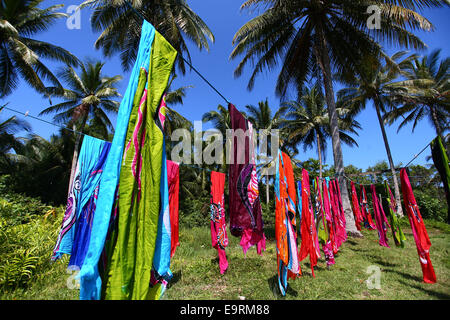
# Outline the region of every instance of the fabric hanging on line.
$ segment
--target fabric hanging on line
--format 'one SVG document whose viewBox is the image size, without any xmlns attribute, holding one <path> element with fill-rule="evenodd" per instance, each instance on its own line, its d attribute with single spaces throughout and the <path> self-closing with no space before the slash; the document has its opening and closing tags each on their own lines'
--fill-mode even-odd
<svg viewBox="0 0 450 320">
<path fill-rule="evenodd" d="M 101 298 L 102 282 L 98 267 L 99 261 L 105 246 L 105 241 L 110 225 L 110 220 L 113 210 L 114 203 L 117 197 L 116 191 L 118 183 L 127 129 L 133 102 L 139 78 L 139 74 L 141 66 L 148 66 L 151 49 L 155 34 L 155 28 L 149 23 L 144 21 L 142 28 L 140 41 L 136 61 L 132 70 L 127 88 L 119 108 L 115 130 L 111 148 L 105 164 L 103 176 L 100 185 L 96 209 L 92 225 L 92 231 L 88 251 L 82 267 L 79 274 L 80 278 L 80 299 L 85 300 L 97 300 Z"/>
<path fill-rule="evenodd" d="M 111 145 L 110 143 L 87 135 L 85 135 L 81 146 L 75 173 L 74 178 L 69 194 L 67 206 L 60 231 L 53 251 L 52 260 L 60 258 L 64 254 L 72 255 L 69 262 L 69 267 L 76 266 L 81 269 L 86 253 L 91 235 L 91 227 L 97 200 L 100 181 L 103 171 L 103 167 Z"/>
<path fill-rule="evenodd" d="M 283 296 L 285 296 L 288 283 L 288 279 L 294 279 L 301 274 L 301 269 L 299 263 L 297 248 L 298 244 L 297 235 L 296 216 L 296 188 L 291 160 L 287 154 L 279 150 L 276 162 L 275 191 L 276 200 L 275 217 L 275 234 L 277 250 L 277 260 L 278 280 L 279 288 Z"/>
<path fill-rule="evenodd" d="M 154 30 L 155 34 L 148 66 L 140 69 L 138 86 L 136 92 L 125 141 L 125 147 L 119 181 L 117 238 L 108 269 L 105 299 L 124 300 L 128 299 L 139 300 L 156 298 L 152 291 L 149 296 L 149 286 L 151 279 L 151 271 L 153 267 L 162 277 L 161 268 L 167 272 L 170 261 L 170 213 L 168 209 L 167 176 L 163 132 L 166 108 L 164 94 L 177 52 L 158 32 Z M 163 243 L 167 244 L 169 238 L 169 257 L 168 261 L 166 247 L 160 247 Z M 162 250 L 156 252 L 156 260 L 154 261 L 155 251 L 158 247 Z"/>
<path fill-rule="evenodd" d="M 423 281 L 427 283 L 436 283 L 436 276 L 430 258 L 429 252 L 431 245 L 431 243 L 423 220 L 418 206 L 415 199 L 413 192 L 406 169 L 402 168 L 400 171 L 401 186 L 405 208 L 407 212 L 419 257 L 419 260 L 422 268 L 423 276 Z"/>
<path fill-rule="evenodd" d="M 361 224 L 363 221 L 363 219 L 358 200 L 357 193 L 355 185 L 353 181 L 351 181 L 351 186 L 352 204 L 352 208 L 355 219 L 355 224 L 358 230 L 361 231 Z"/>
<path fill-rule="evenodd" d="M 301 192 L 302 189 L 301 180 L 299 181 L 297 181 L 297 209 L 299 218 L 298 221 L 298 225 L 301 226 L 301 222 L 302 218 L 301 214 L 302 212 Z M 298 228 L 299 236 L 301 239 L 301 228 Z"/>
<path fill-rule="evenodd" d="M 228 237 L 226 229 L 226 224 L 224 202 L 225 173 L 211 171 L 211 181 L 210 220 L 211 237 L 212 247 L 218 251 L 220 273 L 224 274 L 228 267 L 228 262 L 226 256 L 225 248 L 228 246 Z"/>
<path fill-rule="evenodd" d="M 338 249 L 340 248 L 342 244 L 346 241 L 347 237 L 345 229 L 345 217 L 343 217 L 343 210 L 342 205 L 340 201 L 340 194 L 338 188 L 338 184 L 336 180 L 331 180 L 329 183 L 329 188 L 332 213 L 334 225 L 335 231 L 334 229 L 335 235 L 335 242 Z"/>
<path fill-rule="evenodd" d="M 333 219 L 331 205 L 328 188 L 327 185 L 327 181 L 323 180 L 325 181 L 322 181 L 322 187 L 323 193 L 322 191 L 323 199 L 323 205 L 327 227 L 329 234 L 329 240 L 331 244 L 331 250 L 332 248 L 331 254 L 328 247 L 327 248 L 327 253 L 330 257 L 330 262 L 335 260 L 334 259 L 334 255 L 338 252 L 338 248 L 336 244 L 335 237 L 335 225 Z"/>
<path fill-rule="evenodd" d="M 397 210 L 398 206 L 396 202 L 395 198 L 390 189 L 387 180 L 386 180 L 384 185 L 386 194 L 386 199 L 388 207 L 389 216 L 390 224 L 392 232 L 395 245 L 399 247 L 404 247 L 404 242 L 407 240 L 400 226 L 397 215 Z"/>
<path fill-rule="evenodd" d="M 161 178 L 160 187 L 160 194 L 161 206 L 158 222 L 158 228 L 153 261 L 153 266 L 151 271 L 150 286 L 149 292 L 146 299 L 153 300 L 159 300 L 163 295 L 168 283 L 172 277 L 172 274 L 170 270 L 171 254 L 171 225 L 169 203 L 169 196 L 168 175 L 165 142 L 163 139 Z M 161 110 L 162 108 L 166 108 L 164 97 L 160 109 L 160 114 L 162 111 L 165 115 L 165 110 Z M 164 128 L 164 119 L 161 122 L 161 127 Z"/>
<path fill-rule="evenodd" d="M 265 239 L 261 207 L 258 188 L 258 182 L 254 157 L 254 144 L 251 123 L 238 111 L 234 105 L 228 104 L 231 123 L 231 128 L 236 134 L 233 139 L 232 154 L 233 158 L 229 159 L 229 197 L 230 231 L 233 236 L 241 237 L 240 244 L 245 254 L 251 246 L 256 245 L 257 253 L 261 255 L 263 250 L 265 250 Z M 238 139 L 239 131 L 245 135 L 244 139 Z"/>
<path fill-rule="evenodd" d="M 378 197 L 376 193 L 375 185 L 372 184 L 370 187 L 371 188 L 373 208 L 377 231 L 378 231 L 379 239 L 379 244 L 382 246 L 387 247 L 391 247 L 388 245 L 387 232 L 387 228 L 390 227 L 389 225 L 382 206 Z"/>
<path fill-rule="evenodd" d="M 450 220 L 450 173 L 449 160 L 447 154 L 440 136 L 438 136 L 430 143 L 431 149 L 431 153 L 434 164 L 440 176 L 443 183 L 443 187 L 446 197 L 447 202 L 448 214 L 447 216 Z M 446 222 L 450 223 L 450 221 Z"/>
<path fill-rule="evenodd" d="M 337 199 L 339 211 L 339 222 L 341 233 L 342 242 L 345 242 L 347 239 L 346 224 L 346 220 L 343 206 L 341 193 L 338 179 L 334 179 L 336 193 L 337 195 Z"/>
<path fill-rule="evenodd" d="M 320 258 L 320 250 L 317 232 L 314 219 L 314 214 L 310 200 L 310 191 L 309 174 L 304 168 L 302 171 L 302 215 L 301 232 L 302 236 L 301 241 L 301 246 L 299 254 L 299 260 L 302 261 L 309 255 L 310 257 L 310 264 L 313 277 L 315 277 L 314 272 L 314 268 L 317 264 L 318 258 Z"/>
<path fill-rule="evenodd" d="M 360 204 L 362 216 L 364 220 L 364 227 L 370 230 L 375 230 L 376 226 L 373 221 L 369 210 L 367 196 L 366 191 L 363 185 L 360 185 Z"/>
<path fill-rule="evenodd" d="M 314 181 L 313 185 L 315 196 L 315 208 L 317 212 L 318 219 L 317 226 L 319 241 L 322 245 L 322 249 L 324 252 L 326 262 L 328 267 L 331 265 L 335 264 L 333 248 L 330 235 L 331 235 L 330 231 L 328 227 L 326 216 L 326 211 L 324 203 L 325 203 L 322 191 L 319 176 Z M 327 203 L 328 207 L 329 205 L 328 201 Z"/>
<path fill-rule="evenodd" d="M 170 223 L 171 221 L 171 253 L 170 255 L 172 259 L 177 247 L 180 245 L 179 240 L 179 184 L 180 186 L 179 177 L 179 164 L 171 160 L 167 160 L 168 181 L 169 195 Z"/>
</svg>

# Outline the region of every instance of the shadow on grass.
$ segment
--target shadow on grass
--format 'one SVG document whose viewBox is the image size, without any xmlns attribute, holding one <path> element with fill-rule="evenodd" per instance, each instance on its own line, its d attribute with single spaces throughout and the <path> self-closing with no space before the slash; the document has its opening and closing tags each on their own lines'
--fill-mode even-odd
<svg viewBox="0 0 450 320">
<path fill-rule="evenodd" d="M 181 271 L 176 271 L 178 272 L 174 272 L 172 277 L 170 281 L 168 283 L 167 288 L 170 288 L 171 287 L 178 282 L 181 278 Z"/>
<path fill-rule="evenodd" d="M 281 292 L 278 285 L 278 275 L 275 275 L 267 279 L 270 291 L 272 292 L 275 298 L 280 299 L 285 299 L 285 296 L 282 296 Z M 298 296 L 298 292 L 288 285 L 286 291 L 286 296 L 291 296 L 296 297 Z"/>
<path fill-rule="evenodd" d="M 389 269 L 385 269 L 384 272 L 388 272 L 397 274 L 403 277 L 404 279 L 411 280 L 419 282 L 422 282 L 423 279 L 420 277 L 409 274 L 395 270 Z"/>
<path fill-rule="evenodd" d="M 411 284 L 400 280 L 399 282 L 406 286 L 409 286 L 418 290 L 422 291 L 427 294 L 435 297 L 439 299 L 448 300 L 450 299 L 450 295 L 440 292 L 438 292 L 420 287 L 421 286 L 411 285 Z"/>
</svg>

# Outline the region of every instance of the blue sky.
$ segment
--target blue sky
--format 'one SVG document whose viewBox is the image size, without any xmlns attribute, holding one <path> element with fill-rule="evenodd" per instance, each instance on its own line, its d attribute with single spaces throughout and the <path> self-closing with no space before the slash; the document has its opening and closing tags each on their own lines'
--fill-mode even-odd
<svg viewBox="0 0 450 320">
<path fill-rule="evenodd" d="M 188 0 L 188 5 L 205 21 L 215 36 L 215 43 L 210 44 L 210 51 L 200 51 L 192 44 L 188 44 L 194 66 L 230 101 L 239 109 L 243 110 L 245 105 L 250 104 L 256 105 L 267 98 L 272 110 L 276 111 L 280 103 L 274 92 L 278 69 L 263 73 L 257 78 L 253 91 L 247 91 L 247 84 L 251 70 L 250 64 L 245 70 L 240 78 L 235 78 L 233 72 L 241 59 L 229 60 L 229 56 L 233 48 L 232 41 L 235 32 L 252 17 L 247 11 L 241 12 L 239 8 L 243 0 L 220 1 L 216 0 Z M 94 43 L 99 34 L 92 32 L 89 21 L 90 11 L 86 9 L 81 12 L 81 29 L 68 30 L 65 20 L 61 19 L 50 30 L 35 37 L 40 40 L 47 41 L 65 48 L 80 58 L 94 58 L 105 62 L 104 73 L 109 76 L 122 75 L 123 79 L 118 86 L 120 92 L 124 94 L 130 75 L 122 71 L 118 56 L 108 59 L 103 57 L 101 51 L 94 48 Z M 386 154 L 374 108 L 370 105 L 357 118 L 363 128 L 356 139 L 360 147 L 349 148 L 343 144 L 344 161 L 346 165 L 352 164 L 360 168 L 364 169 L 386 159 Z M 204 113 L 217 108 L 218 104 L 226 105 L 225 101 L 212 90 L 196 73 L 188 71 L 185 76 L 179 76 L 174 83 L 174 88 L 189 85 L 195 86 L 188 91 L 183 105 L 174 108 L 191 121 L 200 120 Z M 386 129 L 395 163 L 405 164 L 429 142 L 435 137 L 435 131 L 427 121 L 422 121 L 412 134 L 410 125 L 397 132 L 398 123 Z M 450 30 L 450 9 L 427 9 L 421 13 L 435 25 L 435 32 L 416 32 L 430 49 L 421 53 L 428 53 L 437 48 L 441 48 L 441 58 L 450 56 L 450 38 L 448 34 Z M 22 81 L 17 90 L 0 102 L 1 104 L 9 102 L 9 107 L 35 115 L 50 105 L 48 100 L 44 99 L 26 84 Z M 47 138 L 57 131 L 56 127 L 32 119 L 28 119 L 35 133 Z M 46 0 L 41 6 L 45 7 L 55 4 L 64 3 L 65 7 L 59 11 L 65 12 L 70 5 L 78 5 L 81 1 Z M 304 161 L 310 157 L 317 158 L 315 149 L 305 152 L 301 152 L 297 158 Z M 415 160 L 414 164 L 426 164 L 425 157 L 431 153 L 427 150 Z M 334 162 L 330 146 L 326 153 L 326 162 L 330 165 Z M 50 69 L 55 71 L 62 65 L 48 62 Z M 12 115 L 10 111 L 5 110 L 0 116 L 1 118 Z M 388 53 L 396 52 L 399 48 L 386 48 Z M 51 116 L 44 119 L 51 121 Z M 112 116 L 112 123 L 117 120 Z M 205 129 L 211 126 L 204 124 Z"/>
</svg>

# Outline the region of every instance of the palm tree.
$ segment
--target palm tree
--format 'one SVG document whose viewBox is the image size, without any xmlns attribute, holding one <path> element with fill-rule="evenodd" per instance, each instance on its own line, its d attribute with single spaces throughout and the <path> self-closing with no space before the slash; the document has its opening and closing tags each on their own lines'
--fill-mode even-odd
<svg viewBox="0 0 450 320">
<path fill-rule="evenodd" d="M 44 80 L 48 80 L 55 86 L 60 86 L 58 79 L 47 67 L 43 62 L 41 58 L 45 58 L 62 62 L 69 65 L 77 66 L 79 62 L 77 58 L 64 49 L 49 43 L 33 39 L 36 34 L 48 30 L 58 19 L 68 17 L 65 13 L 54 12 L 64 5 L 56 5 L 43 9 L 37 7 L 44 1 L 42 0 L 2 0 L 0 6 L 0 98 L 7 96 L 17 87 L 19 76 L 40 93 L 45 93 L 45 87 Z"/>
<path fill-rule="evenodd" d="M 235 47 L 231 54 L 231 59 L 243 54 L 245 55 L 235 71 L 235 76 L 240 76 L 247 62 L 254 62 L 254 69 L 247 88 L 251 89 L 254 85 L 255 77 L 265 69 L 271 69 L 281 62 L 281 71 L 277 79 L 276 93 L 282 97 L 292 88 L 297 89 L 313 74 L 320 74 L 324 86 L 328 112 L 329 112 L 335 169 L 339 180 L 345 214 L 347 221 L 347 232 L 352 235 L 361 236 L 355 225 L 344 176 L 344 164 L 339 134 L 338 119 L 332 80 L 332 69 L 343 74 L 353 74 L 358 72 L 362 61 L 382 51 L 376 40 L 398 43 L 398 45 L 420 49 L 425 47 L 424 43 L 407 29 L 418 30 L 432 30 L 432 24 L 415 11 L 424 7 L 441 7 L 450 3 L 437 0 L 423 1 L 370 0 L 248 0 L 240 7 L 243 9 L 259 5 L 265 5 L 267 10 L 241 27 L 234 36 L 233 43 Z M 370 30 L 367 26 L 368 15 L 367 8 L 375 4 L 380 10 L 380 29 Z"/>
<path fill-rule="evenodd" d="M 214 36 L 206 24 L 189 6 L 184 0 L 158 0 L 148 1 L 136 0 L 132 1 L 116 0 L 86 0 L 79 7 L 93 7 L 94 11 L 91 18 L 91 25 L 94 31 L 101 33 L 94 45 L 97 49 L 102 48 L 104 56 L 109 57 L 116 53 L 120 53 L 123 69 L 128 71 L 135 61 L 137 55 L 142 23 L 141 16 L 151 23 L 178 52 L 177 65 L 183 74 L 185 73 L 185 64 L 182 57 L 186 55 L 189 62 L 190 57 L 185 38 L 193 41 L 198 48 L 209 50 L 208 39 L 214 43 Z"/>
<path fill-rule="evenodd" d="M 12 149 L 17 149 L 21 143 L 15 135 L 19 131 L 31 131 L 31 126 L 26 121 L 19 119 L 15 116 L 12 116 L 5 120 L 0 122 L 0 174 L 3 170 L 7 164 L 8 160 L 6 154 Z M 0 114 L 3 109 L 4 111 L 5 106 L 0 106 Z"/>
<path fill-rule="evenodd" d="M 427 118 L 435 128 L 436 134 L 440 136 L 443 142 L 445 141 L 444 136 L 445 131 L 449 130 L 450 122 L 450 56 L 439 62 L 440 50 L 435 50 L 428 55 L 423 57 L 420 61 L 418 58 L 409 61 L 402 66 L 403 75 L 408 79 L 401 83 L 408 89 L 408 95 L 403 98 L 402 106 L 394 109 L 385 115 L 386 121 L 391 124 L 402 116 L 403 120 L 398 127 L 398 131 L 407 124 L 413 122 L 412 131 L 414 130 L 420 120 Z"/>
<path fill-rule="evenodd" d="M 58 135 L 53 135 L 47 140 L 37 135 L 30 135 L 25 138 L 20 138 L 22 143 L 14 148 L 15 152 L 7 154 L 8 162 L 7 173 L 11 175 L 11 179 L 12 183 L 11 187 L 15 192 L 24 193 L 29 196 L 36 197 L 40 197 L 42 201 L 56 205 L 64 204 L 67 199 L 65 191 L 69 178 L 70 164 L 74 146 L 73 136 L 66 130 L 61 129 Z"/>
<path fill-rule="evenodd" d="M 384 127 L 383 116 L 390 109 L 392 109 L 396 102 L 407 94 L 407 90 L 398 79 L 401 67 L 408 63 L 410 60 L 416 58 L 413 54 L 402 61 L 398 61 L 405 55 L 405 52 L 398 52 L 391 57 L 385 59 L 385 63 L 374 63 L 371 61 L 362 65 L 361 72 L 357 75 L 346 79 L 345 82 L 352 87 L 341 89 L 337 95 L 342 105 L 352 110 L 354 116 L 362 111 L 366 107 L 369 100 L 372 101 L 376 112 L 384 143 L 393 180 L 394 190 L 395 196 L 397 203 L 401 203 L 400 190 L 395 167 L 386 132 Z M 398 211 L 399 216 L 404 216 L 400 205 Z M 399 65 L 392 64 L 397 61 Z"/>
<path fill-rule="evenodd" d="M 313 88 L 304 87 L 302 91 L 299 95 L 298 101 L 294 101 L 283 103 L 289 108 L 283 123 L 283 130 L 287 137 L 287 143 L 295 148 L 301 143 L 304 151 L 311 148 L 316 145 L 318 154 L 319 168 L 319 178 L 322 179 L 323 167 L 323 160 L 325 160 L 325 151 L 327 147 L 327 140 L 331 137 L 329 115 L 326 108 L 325 99 L 317 83 Z M 339 134 L 342 141 L 349 146 L 358 146 L 357 142 L 347 133 L 357 134 L 356 129 L 361 129 L 360 123 L 348 116 L 350 110 L 342 108 L 337 108 L 337 112 L 339 116 Z"/>
<path fill-rule="evenodd" d="M 120 103 L 114 99 L 121 96 L 115 86 L 123 77 L 117 75 L 113 77 L 104 76 L 102 73 L 103 63 L 86 61 L 88 62 L 81 64 L 81 71 L 80 76 L 70 65 L 64 68 L 57 74 L 67 84 L 68 88 L 52 87 L 46 89 L 53 96 L 61 98 L 65 101 L 59 103 L 43 110 L 39 115 L 52 114 L 57 113 L 54 117 L 54 121 L 71 125 L 74 132 L 79 131 L 84 134 L 88 123 L 91 127 L 94 123 L 98 129 L 100 126 L 106 134 L 110 128 L 112 130 L 113 126 L 106 112 L 117 113 Z M 76 167 L 81 138 L 81 134 L 78 134 L 76 139 L 69 186 L 71 185 Z"/>
<path fill-rule="evenodd" d="M 266 204 L 269 205 L 269 180 L 268 167 L 272 162 L 268 162 L 269 158 L 268 152 L 270 148 L 271 139 L 272 137 L 270 133 L 269 133 L 271 129 L 278 129 L 282 121 L 282 117 L 286 110 L 283 106 L 279 108 L 277 112 L 272 116 L 272 111 L 268 103 L 268 100 L 258 102 L 258 107 L 251 105 L 246 105 L 245 108 L 247 111 L 248 119 L 253 125 L 256 130 L 264 130 L 267 140 L 267 154 L 260 157 L 265 159 L 263 166 L 260 170 L 265 171 L 266 181 Z M 277 155 L 271 155 L 272 160 L 276 158 Z"/>
</svg>

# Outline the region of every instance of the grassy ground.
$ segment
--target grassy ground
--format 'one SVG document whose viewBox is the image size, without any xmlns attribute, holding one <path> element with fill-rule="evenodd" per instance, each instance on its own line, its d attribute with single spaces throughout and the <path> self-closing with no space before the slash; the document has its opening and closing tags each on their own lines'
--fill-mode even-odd
<svg viewBox="0 0 450 320">
<path fill-rule="evenodd" d="M 376 231 L 363 231 L 364 239 L 350 239 L 342 246 L 334 266 L 328 271 L 323 256 L 315 270 L 316 278 L 312 277 L 308 258 L 301 263 L 303 277 L 290 281 L 286 297 L 279 296 L 277 292 L 276 261 L 275 242 L 269 238 L 267 249 L 262 256 L 257 255 L 255 248 L 251 248 L 245 257 L 237 239 L 231 236 L 229 246 L 226 250 L 230 269 L 224 275 L 220 275 L 218 267 L 217 252 L 211 248 L 209 228 L 180 229 L 180 244 L 170 265 L 174 276 L 163 299 L 238 299 L 243 296 L 247 299 L 400 299 L 450 299 L 450 260 L 449 256 L 450 242 L 450 229 L 447 225 L 427 220 L 426 224 L 432 244 L 430 256 L 439 282 L 433 285 L 422 283 L 422 273 L 414 241 L 408 224 L 402 226 L 407 238 L 406 248 L 386 248 L 379 246 Z M 69 289 L 67 284 L 73 284 L 71 274 L 66 271 L 67 257 L 58 262 L 39 269 L 32 282 L 27 287 L 0 291 L 0 299 L 42 299 L 46 300 L 59 299 L 78 299 L 79 290 Z M 372 275 L 366 272 L 370 266 L 379 267 L 381 272 L 380 289 L 369 289 L 365 281 Z M 270 235 L 272 230 L 267 230 L 266 235 Z"/>
</svg>

